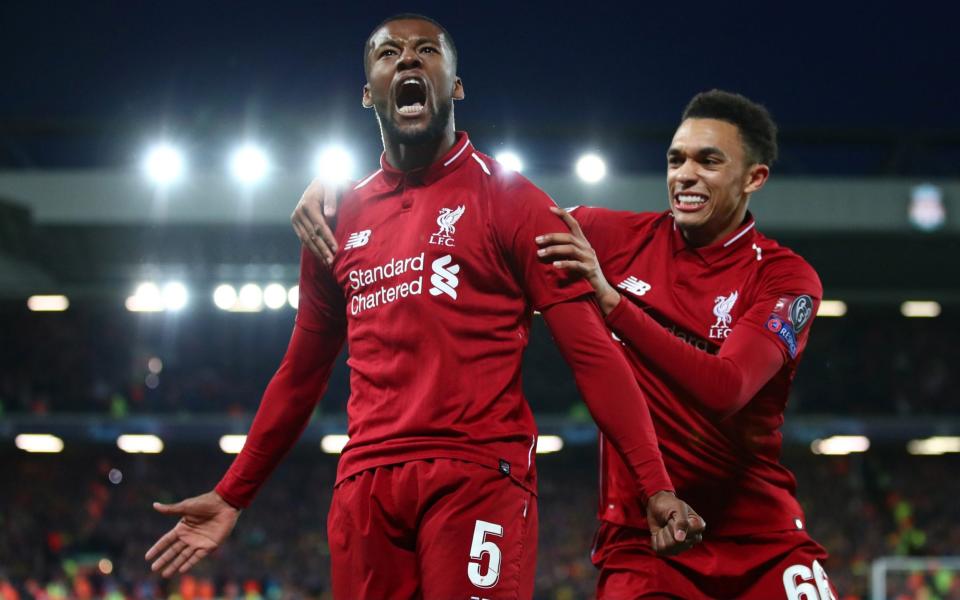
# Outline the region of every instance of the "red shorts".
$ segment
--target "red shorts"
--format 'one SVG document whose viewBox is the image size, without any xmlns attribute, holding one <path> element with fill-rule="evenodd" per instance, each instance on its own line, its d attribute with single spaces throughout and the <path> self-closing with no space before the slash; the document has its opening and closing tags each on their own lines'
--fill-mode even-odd
<svg viewBox="0 0 960 600">
<path fill-rule="evenodd" d="M 600 570 L 597 593 L 598 600 L 635 600 L 639 598 L 698 600 L 736 599 L 741 600 L 835 600 L 839 597 L 821 566 L 828 553 L 801 530 L 752 535 L 733 538 L 707 538 L 703 543 L 676 557 L 659 557 L 652 550 L 648 531 L 601 522 L 592 557 L 594 563 Z"/>
<path fill-rule="evenodd" d="M 331 556 L 333 592 L 335 600 L 463 600 L 530 599 L 533 595 L 538 516 L 535 496 L 501 472 L 472 463 L 448 459 L 418 460 L 366 470 L 341 482 L 335 489 L 328 519 L 328 536 Z"/>
</svg>

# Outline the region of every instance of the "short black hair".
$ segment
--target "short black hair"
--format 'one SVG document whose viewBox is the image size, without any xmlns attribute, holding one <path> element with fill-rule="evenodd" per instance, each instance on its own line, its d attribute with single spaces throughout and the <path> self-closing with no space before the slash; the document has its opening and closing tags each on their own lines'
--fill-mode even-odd
<svg viewBox="0 0 960 600">
<path fill-rule="evenodd" d="M 754 102 L 742 95 L 717 89 L 713 89 L 696 95 L 687 105 L 682 115 L 681 122 L 691 118 L 703 118 L 720 120 L 736 125 L 744 144 L 747 156 L 751 163 L 770 165 L 776 160 L 778 151 L 777 142 L 777 127 L 767 109 L 762 105 Z"/>
<path fill-rule="evenodd" d="M 421 14 L 405 12 L 396 14 L 387 18 L 378 24 L 369 34 L 364 45 L 363 60 L 365 74 L 368 74 L 368 65 L 367 61 L 370 44 L 374 35 L 383 27 L 392 22 L 403 20 L 418 20 L 430 23 L 437 27 L 444 34 L 444 39 L 447 43 L 452 53 L 453 62 L 455 72 L 458 60 L 458 52 L 453 38 L 449 31 L 440 23 L 436 20 L 430 17 Z"/>
</svg>

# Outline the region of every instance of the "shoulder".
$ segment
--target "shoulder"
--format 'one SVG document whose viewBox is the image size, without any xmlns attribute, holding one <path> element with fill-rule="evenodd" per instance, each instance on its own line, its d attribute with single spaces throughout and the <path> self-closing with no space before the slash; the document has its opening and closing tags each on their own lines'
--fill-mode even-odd
<svg viewBox="0 0 960 600">
<path fill-rule="evenodd" d="M 822 297 L 822 284 L 816 270 L 801 256 L 789 248 L 780 244 L 776 241 L 758 233 L 757 245 L 762 249 L 764 256 L 761 266 L 760 276 L 762 281 L 767 284 L 779 287 L 794 288 L 795 291 L 809 294 L 816 297 Z"/>
<path fill-rule="evenodd" d="M 662 213 L 625 211 L 593 206 L 581 206 L 565 208 L 581 225 L 600 228 L 617 227 L 636 231 L 655 228 L 663 222 L 666 215 Z"/>
</svg>

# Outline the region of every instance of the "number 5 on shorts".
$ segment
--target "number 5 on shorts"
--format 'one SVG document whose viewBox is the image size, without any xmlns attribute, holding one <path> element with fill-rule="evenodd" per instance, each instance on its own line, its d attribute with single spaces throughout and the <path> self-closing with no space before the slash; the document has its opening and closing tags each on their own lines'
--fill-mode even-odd
<svg viewBox="0 0 960 600">
<path fill-rule="evenodd" d="M 501 550 L 494 542 L 487 539 L 487 535 L 503 537 L 503 526 L 477 519 L 475 526 L 470 553 L 471 560 L 468 564 L 467 569 L 468 578 L 473 585 L 480 588 L 490 588 L 496 585 L 499 578 L 501 561 Z M 481 566 L 480 562 L 484 554 L 489 554 L 488 571 L 484 574 L 480 573 Z"/>
</svg>

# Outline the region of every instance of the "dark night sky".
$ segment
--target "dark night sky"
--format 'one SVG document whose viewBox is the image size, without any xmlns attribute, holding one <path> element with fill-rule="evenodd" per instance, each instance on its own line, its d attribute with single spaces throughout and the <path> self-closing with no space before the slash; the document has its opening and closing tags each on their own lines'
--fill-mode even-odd
<svg viewBox="0 0 960 600">
<path fill-rule="evenodd" d="M 876 152 L 875 135 L 886 153 L 910 153 L 913 138 L 931 155 L 930 144 L 946 138 L 952 147 L 960 135 L 960 92 L 954 15 L 919 3 L 923 11 L 878 11 L 865 4 L 681 2 L 644 5 L 640 3 L 450 2 L 195 2 L 4 2 L 0 8 L 3 92 L 0 96 L 0 168 L 128 165 L 145 140 L 162 131 L 193 146 L 195 154 L 212 160 L 244 131 L 253 132 L 291 162 L 324 135 L 363 139 L 366 149 L 376 150 L 376 130 L 372 114 L 359 108 L 362 41 L 381 18 L 402 10 L 422 12 L 443 21 L 457 41 L 468 99 L 457 105 L 458 125 L 493 145 L 513 139 L 543 153 L 543 163 L 561 162 L 580 142 L 597 145 L 618 134 L 636 142 L 637 155 L 623 155 L 641 169 L 661 167 L 662 150 L 685 102 L 695 93 L 715 86 L 738 91 L 767 104 L 783 128 L 787 160 L 793 142 L 797 169 L 821 167 L 803 159 L 803 149 L 824 134 L 844 140 L 841 155 Z M 819 161 L 832 161 L 828 147 Z M 614 147 L 635 144 L 622 138 Z"/>
</svg>

